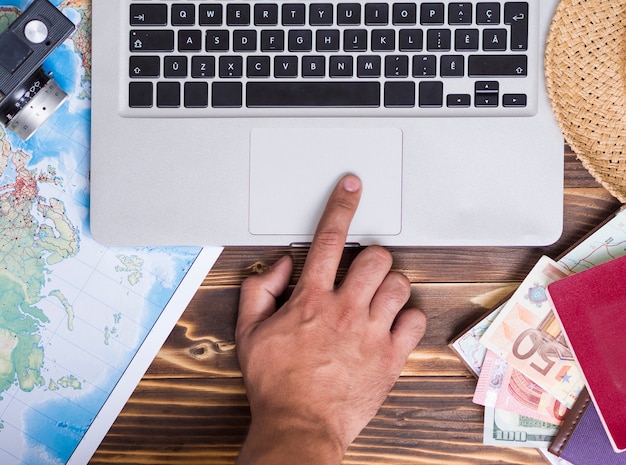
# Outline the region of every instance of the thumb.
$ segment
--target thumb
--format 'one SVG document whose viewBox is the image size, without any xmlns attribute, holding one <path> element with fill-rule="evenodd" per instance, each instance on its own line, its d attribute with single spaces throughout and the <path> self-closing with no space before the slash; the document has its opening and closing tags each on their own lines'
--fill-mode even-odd
<svg viewBox="0 0 626 465">
<path fill-rule="evenodd" d="M 242 284 L 240 295 L 239 309 L 235 336 L 237 341 L 248 336 L 261 323 L 271 316 L 276 310 L 276 299 L 286 290 L 292 272 L 293 264 L 290 256 L 283 256 L 268 270 L 259 275 L 248 277 Z"/>
</svg>

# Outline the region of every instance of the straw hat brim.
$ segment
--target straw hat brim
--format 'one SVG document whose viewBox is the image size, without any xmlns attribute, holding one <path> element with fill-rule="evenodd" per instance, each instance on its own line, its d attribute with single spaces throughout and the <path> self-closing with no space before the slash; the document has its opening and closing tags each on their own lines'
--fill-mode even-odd
<svg viewBox="0 0 626 465">
<path fill-rule="evenodd" d="M 622 0 L 561 0 L 552 21 L 546 47 L 545 66 L 547 91 L 555 116 L 567 142 L 594 178 L 622 203 L 626 203 L 626 2 Z"/>
</svg>

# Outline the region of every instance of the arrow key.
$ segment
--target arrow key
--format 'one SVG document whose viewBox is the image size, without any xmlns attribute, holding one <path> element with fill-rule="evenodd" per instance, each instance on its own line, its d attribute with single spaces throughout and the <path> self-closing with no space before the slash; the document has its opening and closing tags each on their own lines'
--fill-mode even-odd
<svg viewBox="0 0 626 465">
<path fill-rule="evenodd" d="M 502 103 L 503 107 L 526 107 L 527 103 L 527 94 L 503 94 L 503 99 Z"/>
</svg>

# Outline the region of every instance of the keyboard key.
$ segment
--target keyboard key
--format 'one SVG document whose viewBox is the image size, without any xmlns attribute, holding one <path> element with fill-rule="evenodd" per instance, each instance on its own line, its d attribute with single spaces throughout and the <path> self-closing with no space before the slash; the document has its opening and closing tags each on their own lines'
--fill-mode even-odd
<svg viewBox="0 0 626 465">
<path fill-rule="evenodd" d="M 178 51 L 200 51 L 202 44 L 202 32 L 199 30 L 178 30 Z"/>
<path fill-rule="evenodd" d="M 278 25 L 278 4 L 255 4 L 254 9 L 254 21 L 255 25 Z"/>
<path fill-rule="evenodd" d="M 180 78 L 187 77 L 188 72 L 187 65 L 187 57 L 183 56 L 165 56 L 164 59 L 164 69 L 163 73 L 165 78 Z"/>
<path fill-rule="evenodd" d="M 329 26 L 333 24 L 333 4 L 329 3 L 321 3 L 319 4 L 311 4 L 309 11 L 309 24 L 313 26 Z"/>
<path fill-rule="evenodd" d="M 211 105 L 215 108 L 235 108 L 242 107 L 242 103 L 243 99 L 242 94 L 242 86 L 241 82 L 213 82 L 211 90 Z"/>
<path fill-rule="evenodd" d="M 130 7 L 130 26 L 166 26 L 168 14 L 166 4 L 132 4 Z"/>
<path fill-rule="evenodd" d="M 229 51 L 229 30 L 206 30 L 206 51 Z"/>
<path fill-rule="evenodd" d="M 507 51 L 507 29 L 483 29 L 483 50 L 488 51 Z"/>
<path fill-rule="evenodd" d="M 476 23 L 480 25 L 485 25 L 500 24 L 500 3 L 494 2 L 487 2 L 485 3 L 478 3 L 476 7 Z"/>
<path fill-rule="evenodd" d="M 366 3 L 365 8 L 365 25 L 384 25 L 388 24 L 389 20 L 389 5 L 386 3 Z"/>
<path fill-rule="evenodd" d="M 297 77 L 298 73 L 298 57 L 290 55 L 288 56 L 276 56 L 274 59 L 274 76 L 277 78 L 292 78 Z"/>
<path fill-rule="evenodd" d="M 413 77 L 435 77 L 437 68 L 437 59 L 435 55 L 414 55 L 413 60 L 413 71 L 412 73 Z"/>
<path fill-rule="evenodd" d="M 464 55 L 442 55 L 441 58 L 440 69 L 440 73 L 442 77 L 460 77 L 464 76 Z"/>
<path fill-rule="evenodd" d="M 371 33 L 371 51 L 391 51 L 395 50 L 395 31 L 391 29 L 374 29 Z"/>
<path fill-rule="evenodd" d="M 419 84 L 419 107 L 442 107 L 443 103 L 443 83 L 439 81 L 421 81 Z"/>
<path fill-rule="evenodd" d="M 491 76 L 515 76 L 522 77 L 527 76 L 527 55 L 470 55 L 468 61 L 468 74 L 470 77 Z"/>
<path fill-rule="evenodd" d="M 260 77 L 270 77 L 270 56 L 248 56 L 247 61 L 247 77 L 255 78 Z"/>
<path fill-rule="evenodd" d="M 288 47 L 289 51 L 294 51 L 298 52 L 307 51 L 312 51 L 312 31 L 309 29 L 305 30 L 290 30 L 288 34 Z"/>
<path fill-rule="evenodd" d="M 505 107 L 525 107 L 527 104 L 527 94 L 504 94 L 502 104 Z"/>
<path fill-rule="evenodd" d="M 171 24 L 175 26 L 190 26 L 195 25 L 196 20 L 195 15 L 195 5 L 191 4 L 173 4 L 171 8 Z"/>
<path fill-rule="evenodd" d="M 191 63 L 191 76 L 194 78 L 211 78 L 215 76 L 215 56 L 193 56 Z"/>
<path fill-rule="evenodd" d="M 210 4 L 199 4 L 199 25 L 203 26 L 220 25 L 223 23 L 223 8 L 222 4 L 214 3 Z"/>
<path fill-rule="evenodd" d="M 451 31 L 448 29 L 429 29 L 427 32 L 427 47 L 428 51 L 449 51 L 451 48 Z"/>
<path fill-rule="evenodd" d="M 423 49 L 423 33 L 421 29 L 401 29 L 399 32 L 399 51 L 419 51 Z"/>
<path fill-rule="evenodd" d="M 248 82 L 246 85 L 247 107 L 380 107 L 380 82 L 284 82 Z"/>
<path fill-rule="evenodd" d="M 444 13 L 445 9 L 443 3 L 422 3 L 420 9 L 420 23 L 423 25 L 440 25 L 444 24 Z"/>
<path fill-rule="evenodd" d="M 279 52 L 284 50 L 284 31 L 280 30 L 261 30 L 261 51 L 266 52 Z"/>
<path fill-rule="evenodd" d="M 460 51 L 477 51 L 479 47 L 479 31 L 476 29 L 457 29 L 455 32 L 455 50 Z"/>
<path fill-rule="evenodd" d="M 358 3 L 339 3 L 337 6 L 337 24 L 341 26 L 357 25 L 361 24 L 361 5 Z"/>
<path fill-rule="evenodd" d="M 465 108 L 470 107 L 471 101 L 471 94 L 449 94 L 446 99 L 447 106 L 451 108 Z"/>
<path fill-rule="evenodd" d="M 493 92 L 497 93 L 499 90 L 499 82 L 497 81 L 476 81 L 474 87 L 476 92 Z"/>
<path fill-rule="evenodd" d="M 130 30 L 130 50 L 134 52 L 156 52 L 154 51 L 170 52 L 174 50 L 174 32 L 170 30 Z"/>
<path fill-rule="evenodd" d="M 224 78 L 241 78 L 243 75 L 243 58 L 240 56 L 219 56 L 219 77 Z"/>
<path fill-rule="evenodd" d="M 208 83 L 204 82 L 186 82 L 184 85 L 184 106 L 187 108 L 208 108 Z"/>
<path fill-rule="evenodd" d="M 239 3 L 235 4 L 228 4 L 226 8 L 227 21 L 227 25 L 232 26 L 243 26 L 250 25 L 250 5 L 245 3 Z"/>
<path fill-rule="evenodd" d="M 318 29 L 316 32 L 316 51 L 339 51 L 339 47 L 340 31 L 336 30 Z"/>
<path fill-rule="evenodd" d="M 317 77 L 325 77 L 325 61 L 326 61 L 324 56 L 302 56 L 302 76 L 306 78 Z"/>
<path fill-rule="evenodd" d="M 237 30 L 233 31 L 233 43 L 232 48 L 234 52 L 255 51 L 257 48 L 257 41 L 256 30 L 245 29 L 247 30 Z"/>
<path fill-rule="evenodd" d="M 450 3 L 448 7 L 448 24 L 453 25 L 467 25 L 472 24 L 472 3 L 464 2 L 466 3 Z"/>
<path fill-rule="evenodd" d="M 417 22 L 417 8 L 415 3 L 397 3 L 393 5 L 393 24 L 404 24 L 415 25 Z"/>
<path fill-rule="evenodd" d="M 476 107 L 497 107 L 499 99 L 499 83 L 496 81 L 477 81 L 475 84 L 474 102 Z"/>
<path fill-rule="evenodd" d="M 475 93 L 475 107 L 498 107 L 498 94 L 486 93 Z"/>
<path fill-rule="evenodd" d="M 377 55 L 362 55 L 357 57 L 357 77 L 364 78 L 376 78 L 381 76 L 381 57 Z"/>
<path fill-rule="evenodd" d="M 403 81 L 399 82 L 386 82 L 384 86 L 384 107 L 415 107 L 416 98 L 415 97 L 415 83 L 412 81 Z"/>
<path fill-rule="evenodd" d="M 331 56 L 329 62 L 329 75 L 331 78 L 342 77 L 353 77 L 353 56 Z"/>
<path fill-rule="evenodd" d="M 129 62 L 129 75 L 131 78 L 154 77 L 160 77 L 160 58 L 157 56 L 131 56 Z"/>
<path fill-rule="evenodd" d="M 149 108 L 153 106 L 153 82 L 131 82 L 129 85 L 129 107 L 134 108 Z"/>
<path fill-rule="evenodd" d="M 361 29 L 345 29 L 344 32 L 344 51 L 358 51 L 363 52 L 367 50 L 367 30 Z"/>
<path fill-rule="evenodd" d="M 282 4 L 282 24 L 290 26 L 303 26 L 305 23 L 305 4 Z"/>
<path fill-rule="evenodd" d="M 175 108 L 180 107 L 180 82 L 157 82 L 157 107 L 164 108 Z"/>
<path fill-rule="evenodd" d="M 510 2 L 505 3 L 504 12 L 504 21 L 511 26 L 511 42 L 510 46 L 511 50 L 523 51 L 528 50 L 528 3 L 524 2 Z"/>
<path fill-rule="evenodd" d="M 408 56 L 404 55 L 387 55 L 385 58 L 385 77 L 390 78 L 403 78 L 408 77 L 409 73 L 409 60 Z"/>
</svg>

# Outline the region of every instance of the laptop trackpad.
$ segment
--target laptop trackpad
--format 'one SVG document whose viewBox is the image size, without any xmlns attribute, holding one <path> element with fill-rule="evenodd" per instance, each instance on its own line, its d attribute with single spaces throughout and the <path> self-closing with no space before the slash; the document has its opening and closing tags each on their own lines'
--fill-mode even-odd
<svg viewBox="0 0 626 465">
<path fill-rule="evenodd" d="M 401 230 L 402 154 L 402 131 L 395 128 L 356 129 L 340 128 L 259 128 L 251 131 L 249 226 L 251 234 L 308 235 L 313 233 L 330 193 L 342 175 L 352 173 L 358 175 L 363 183 L 363 191 L 360 204 L 350 230 L 350 235 L 398 235 Z"/>
</svg>

